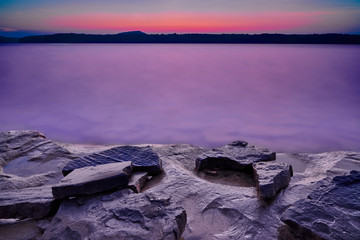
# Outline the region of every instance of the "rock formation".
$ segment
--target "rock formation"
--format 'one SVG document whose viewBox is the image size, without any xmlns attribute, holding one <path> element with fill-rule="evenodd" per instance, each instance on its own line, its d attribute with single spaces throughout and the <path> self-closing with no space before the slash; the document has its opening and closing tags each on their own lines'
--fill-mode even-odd
<svg viewBox="0 0 360 240">
<path fill-rule="evenodd" d="M 258 190 L 258 194 L 260 198 L 273 198 L 279 190 L 284 188 L 288 186 L 293 173 L 291 165 L 283 163 L 273 162 L 260 162 L 253 164 L 254 173 Z"/>
<path fill-rule="evenodd" d="M 280 158 L 275 161 L 275 154 L 266 149 L 252 146 L 243 141 L 238 141 L 216 149 L 210 149 L 184 144 L 124 146 L 92 146 L 61 144 L 48 140 L 40 133 L 33 131 L 11 131 L 0 134 L 0 159 L 2 167 L 0 173 L 0 239 L 187 239 L 317 239 L 355 239 L 360 234 L 358 179 L 358 172 L 349 173 L 353 170 L 360 170 L 360 153 L 352 152 L 335 152 L 316 154 L 279 154 Z M 106 169 L 106 173 L 112 172 L 116 176 L 127 176 L 125 182 L 111 187 L 96 185 L 97 180 L 103 180 L 112 177 L 101 174 L 93 179 L 90 172 L 98 173 Z M 52 188 L 72 185 L 79 185 L 69 194 L 63 194 L 58 201 L 53 197 Z M 88 187 L 96 187 L 96 191 L 80 191 L 84 185 Z M 131 174 L 123 164 L 130 166 L 129 160 L 133 170 Z M 75 177 L 79 171 L 84 178 L 79 179 Z M 61 181 L 63 171 L 67 176 Z M 66 183 L 67 179 L 73 179 Z M 326 212 L 320 212 L 325 208 Z"/>
<path fill-rule="evenodd" d="M 97 153 L 92 154 L 75 160 L 70 162 L 64 167 L 62 171 L 65 177 L 69 173 L 75 169 L 90 166 L 94 166 L 103 164 L 119 162 L 128 161 L 132 161 L 132 167 L 134 172 L 141 171 L 145 171 L 149 173 L 149 175 L 157 175 L 162 173 L 161 162 L 157 154 L 148 146 L 144 147 L 130 146 L 119 146 L 121 147 L 116 147 Z"/>
<path fill-rule="evenodd" d="M 56 199 L 62 199 L 75 196 L 88 195 L 105 192 L 114 189 L 119 188 L 123 188 L 127 187 L 132 170 L 131 165 L 131 161 L 124 162 L 112 163 L 100 165 L 81 168 L 76 169 L 69 174 L 61 180 L 59 184 L 52 186 L 52 193 Z"/>
<path fill-rule="evenodd" d="M 360 239 L 360 188 L 360 171 L 351 171 L 350 175 L 340 176 L 334 177 L 331 183 L 325 184 L 316 189 L 304 200 L 300 200 L 291 206 L 283 215 L 281 220 L 288 224 L 292 235 L 300 239 L 306 237 L 314 239 L 327 239 L 350 240 Z"/>
</svg>

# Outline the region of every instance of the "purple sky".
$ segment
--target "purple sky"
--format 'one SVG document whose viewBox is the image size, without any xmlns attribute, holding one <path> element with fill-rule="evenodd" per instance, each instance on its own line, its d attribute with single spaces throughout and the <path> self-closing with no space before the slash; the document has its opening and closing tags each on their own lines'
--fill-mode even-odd
<svg viewBox="0 0 360 240">
<path fill-rule="evenodd" d="M 90 33 L 114 33 L 137 30 L 149 33 L 171 33 L 175 32 L 182 33 L 192 32 L 209 33 L 344 33 L 360 34 L 360 1 L 350 0 L 245 0 L 161 0 L 109 0 L 105 1 L 91 0 L 30 0 L 1 0 L 0 5 L 0 36 L 20 36 L 37 33 L 77 32 Z"/>
</svg>

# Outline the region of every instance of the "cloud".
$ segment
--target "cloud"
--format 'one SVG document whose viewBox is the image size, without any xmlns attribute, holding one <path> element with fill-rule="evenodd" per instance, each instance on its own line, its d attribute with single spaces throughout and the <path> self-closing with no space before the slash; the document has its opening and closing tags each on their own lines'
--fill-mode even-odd
<svg viewBox="0 0 360 240">
<path fill-rule="evenodd" d="M 18 29 L 5 27 L 0 27 L 0 31 L 3 32 L 14 32 L 18 31 Z"/>
</svg>

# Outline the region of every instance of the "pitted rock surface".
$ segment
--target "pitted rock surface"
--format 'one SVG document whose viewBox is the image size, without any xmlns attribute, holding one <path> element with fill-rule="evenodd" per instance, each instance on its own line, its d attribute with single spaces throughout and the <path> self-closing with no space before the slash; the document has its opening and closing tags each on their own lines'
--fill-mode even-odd
<svg viewBox="0 0 360 240">
<path fill-rule="evenodd" d="M 64 167 L 62 171 L 65 176 L 75 169 L 85 167 L 117 162 L 132 161 L 133 172 L 138 172 L 145 171 L 149 173 L 149 175 L 157 175 L 162 173 L 162 164 L 160 160 L 158 155 L 148 146 L 144 147 L 130 146 L 119 146 L 121 147 L 116 147 L 97 153 L 92 154 L 81 158 L 76 159 L 70 162 Z"/>
</svg>

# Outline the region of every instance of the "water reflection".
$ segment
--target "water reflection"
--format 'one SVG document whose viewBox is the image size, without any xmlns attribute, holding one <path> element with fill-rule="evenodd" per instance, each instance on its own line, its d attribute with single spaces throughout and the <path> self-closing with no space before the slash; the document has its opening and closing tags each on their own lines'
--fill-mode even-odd
<svg viewBox="0 0 360 240">
<path fill-rule="evenodd" d="M 42 131 L 48 138 L 68 142 L 97 143 L 191 143 L 203 146 L 219 146 L 235 139 L 245 139 L 254 144 L 266 146 L 276 151 L 291 151 L 360 150 L 360 95 L 359 70 L 360 46 L 270 45 L 113 45 L 45 45 L 0 45 L 0 130 L 17 129 L 36 129 Z"/>
</svg>

